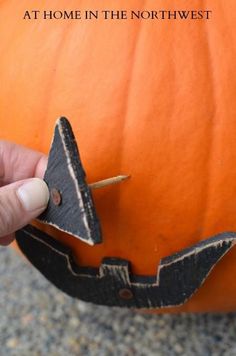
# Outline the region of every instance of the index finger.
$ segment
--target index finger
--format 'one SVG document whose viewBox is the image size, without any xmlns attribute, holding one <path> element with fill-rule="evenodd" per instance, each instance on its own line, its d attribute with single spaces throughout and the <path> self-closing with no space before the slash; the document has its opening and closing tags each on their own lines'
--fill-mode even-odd
<svg viewBox="0 0 236 356">
<path fill-rule="evenodd" d="M 0 185 L 4 185 L 12 183 L 21 180 L 33 177 L 43 178 L 46 169 L 47 163 L 47 156 L 42 153 L 26 148 L 26 147 L 9 142 L 8 141 L 0 140 Z"/>
</svg>

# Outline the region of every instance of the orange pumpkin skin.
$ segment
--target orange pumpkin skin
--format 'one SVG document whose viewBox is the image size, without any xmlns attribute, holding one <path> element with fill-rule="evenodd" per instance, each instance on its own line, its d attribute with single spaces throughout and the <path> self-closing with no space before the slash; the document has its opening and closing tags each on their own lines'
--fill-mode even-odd
<svg viewBox="0 0 236 356">
<path fill-rule="evenodd" d="M 93 192 L 96 209 L 102 226 L 103 244 L 92 247 L 55 229 L 44 226 L 40 227 L 72 248 L 76 260 L 83 265 L 98 266 L 104 256 L 115 256 L 130 260 L 133 272 L 137 274 L 155 274 L 160 259 L 206 238 L 223 231 L 236 231 L 236 103 L 235 98 L 236 80 L 235 71 L 236 35 L 234 14 L 236 10 L 235 0 L 205 2 L 205 8 L 212 10 L 212 20 L 195 21 L 83 20 L 22 20 L 24 12 L 32 7 L 31 0 L 18 2 L 0 2 L 0 76 L 2 84 L 0 90 L 0 123 L 1 137 L 46 153 L 49 151 L 55 120 L 63 114 L 69 118 L 77 140 L 88 183 L 126 173 L 132 177 L 125 182 Z M 236 252 L 234 248 L 216 267 L 199 291 L 183 306 L 163 311 L 228 311 L 236 308 Z M 51 3 L 34 0 L 34 10 L 94 9 L 94 1 L 69 1 L 61 0 Z M 127 5 L 127 1 L 105 1 L 95 9 L 140 9 L 140 1 L 134 0 Z M 165 8 L 193 9 L 199 6 L 198 1 L 181 0 L 177 2 L 165 1 Z M 153 1 L 146 1 L 145 9 L 153 9 Z M 155 1 L 156 9 L 163 9 L 163 1 Z"/>
</svg>

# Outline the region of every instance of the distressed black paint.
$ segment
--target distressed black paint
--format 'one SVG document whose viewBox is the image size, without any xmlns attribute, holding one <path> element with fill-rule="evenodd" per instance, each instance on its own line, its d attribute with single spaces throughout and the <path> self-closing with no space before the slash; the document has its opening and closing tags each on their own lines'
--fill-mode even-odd
<svg viewBox="0 0 236 356">
<path fill-rule="evenodd" d="M 101 232 L 99 222 L 95 210 L 90 190 L 85 180 L 85 173 L 81 162 L 77 145 L 70 124 L 66 118 L 60 118 L 57 122 L 55 129 L 52 145 L 49 155 L 48 164 L 44 178 L 49 188 L 50 192 L 58 191 L 61 199 L 60 204 L 56 204 L 53 200 L 53 194 L 51 194 L 48 206 L 44 213 L 38 219 L 72 235 L 90 244 L 95 244 L 101 242 Z"/>
<path fill-rule="evenodd" d="M 223 233 L 199 243 L 191 247 L 173 255 L 162 259 L 158 268 L 158 272 L 156 276 L 142 276 L 132 275 L 128 261 L 117 258 L 105 258 L 99 269 L 90 267 L 79 267 L 73 260 L 70 250 L 48 235 L 30 225 L 17 232 L 16 237 L 19 246 L 22 251 L 36 268 L 57 287 L 69 295 L 85 301 L 103 305 L 114 306 L 140 308 L 157 308 L 181 305 L 191 297 L 195 291 L 199 288 L 215 265 L 234 244 L 236 240 L 236 233 Z M 131 292 L 132 298 L 122 298 L 121 291 L 126 289 Z"/>
</svg>

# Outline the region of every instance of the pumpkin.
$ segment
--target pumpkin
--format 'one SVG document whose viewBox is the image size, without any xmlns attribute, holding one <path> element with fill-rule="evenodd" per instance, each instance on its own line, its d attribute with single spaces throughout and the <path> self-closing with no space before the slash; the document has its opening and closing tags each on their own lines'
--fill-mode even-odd
<svg viewBox="0 0 236 356">
<path fill-rule="evenodd" d="M 236 143 L 235 139 L 236 119 L 235 91 L 236 87 L 235 65 L 236 41 L 234 14 L 236 10 L 235 0 L 229 0 L 226 6 L 222 1 L 206 1 L 200 6 L 210 8 L 213 16 L 208 20 L 106 20 L 102 19 L 80 20 L 22 20 L 25 12 L 33 7 L 30 1 L 5 1 L 0 4 L 0 76 L 2 84 L 0 88 L 0 125 L 1 137 L 48 154 L 56 118 L 63 115 L 69 117 L 78 144 L 88 183 L 119 175 L 130 175 L 130 180 L 93 191 L 93 199 L 102 228 L 103 242 L 92 247 L 68 234 L 61 232 L 54 228 L 40 225 L 41 229 L 71 248 L 75 259 L 81 266 L 100 266 L 103 256 L 117 256 L 130 261 L 133 273 L 155 275 L 159 261 L 164 257 L 223 231 L 236 231 Z M 235 309 L 236 284 L 235 280 L 236 264 L 236 250 L 232 249 L 230 253 L 220 261 L 199 291 L 184 305 L 167 311 L 227 311 Z M 88 0 L 84 2 L 59 0 L 50 4 L 50 10 L 95 9 L 94 2 Z M 124 1 L 106 1 L 96 5 L 96 10 L 113 9 L 140 9 L 140 1 L 134 0 L 128 3 Z M 165 1 L 165 8 L 179 7 L 190 10 L 199 3 L 182 0 L 177 2 Z M 34 0 L 34 8 L 43 11 L 48 8 L 47 2 Z M 146 0 L 145 9 L 153 10 L 153 2 Z M 163 2 L 156 0 L 155 8 L 163 8 Z"/>
</svg>

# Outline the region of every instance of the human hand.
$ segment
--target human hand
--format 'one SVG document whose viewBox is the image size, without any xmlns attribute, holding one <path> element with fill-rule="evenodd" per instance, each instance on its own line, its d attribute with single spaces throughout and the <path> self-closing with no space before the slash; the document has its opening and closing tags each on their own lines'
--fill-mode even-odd
<svg viewBox="0 0 236 356">
<path fill-rule="evenodd" d="M 42 180 L 47 164 L 47 157 L 43 154 L 9 142 L 0 140 L 0 245 L 9 245 L 13 240 L 15 231 L 26 225 L 34 218 L 40 215 L 46 208 L 49 197 L 49 192 L 46 183 Z"/>
</svg>

